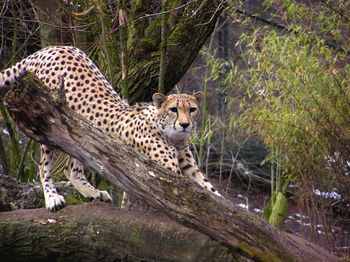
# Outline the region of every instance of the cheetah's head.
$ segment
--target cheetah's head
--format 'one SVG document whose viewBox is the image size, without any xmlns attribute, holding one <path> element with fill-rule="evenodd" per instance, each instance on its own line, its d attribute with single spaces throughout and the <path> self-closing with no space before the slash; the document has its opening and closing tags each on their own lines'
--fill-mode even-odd
<svg viewBox="0 0 350 262">
<path fill-rule="evenodd" d="M 199 113 L 199 106 L 201 105 L 203 98 L 203 92 L 197 92 L 193 95 L 181 94 L 174 94 L 167 96 L 157 93 L 153 95 L 153 101 L 158 111 L 158 117 L 157 121 L 160 129 L 167 137 L 177 140 L 187 138 L 191 134 L 194 129 L 195 125 L 195 119 Z"/>
</svg>

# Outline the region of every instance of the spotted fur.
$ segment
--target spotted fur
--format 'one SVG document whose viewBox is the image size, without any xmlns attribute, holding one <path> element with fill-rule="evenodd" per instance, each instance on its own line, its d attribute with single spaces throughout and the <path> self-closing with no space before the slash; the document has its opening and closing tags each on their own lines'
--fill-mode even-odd
<svg viewBox="0 0 350 262">
<path fill-rule="evenodd" d="M 166 96 L 159 94 L 153 94 L 154 104 L 140 104 L 131 106 L 121 99 L 91 60 L 80 50 L 74 47 L 55 46 L 46 48 L 37 52 L 8 69 L 0 73 L 0 91 L 2 95 L 12 83 L 27 71 L 35 73 L 50 90 L 55 90 L 60 87 L 60 79 L 63 75 L 63 80 L 67 103 L 69 107 L 90 121 L 97 127 L 102 129 L 109 133 L 119 137 L 125 142 L 173 172 L 190 176 L 200 185 L 215 194 L 220 195 L 200 171 L 197 166 L 188 145 L 188 137 L 194 129 L 194 120 L 198 113 L 198 107 L 202 101 L 203 92 L 198 92 L 193 95 L 177 94 Z M 52 163 L 53 150 L 42 144 L 41 148 L 40 175 L 44 190 L 46 206 L 50 211 L 58 210 L 65 205 L 64 197 L 58 194 L 53 182 L 50 170 Z M 106 191 L 100 191 L 91 186 L 84 176 L 84 169 L 81 163 L 71 157 L 65 171 L 66 176 L 80 193 L 89 198 L 108 202 L 112 199 Z"/>
</svg>

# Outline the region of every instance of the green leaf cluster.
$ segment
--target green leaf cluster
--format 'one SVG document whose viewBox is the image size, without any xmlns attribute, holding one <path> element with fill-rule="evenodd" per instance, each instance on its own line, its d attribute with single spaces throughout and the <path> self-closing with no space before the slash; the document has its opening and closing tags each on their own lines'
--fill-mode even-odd
<svg viewBox="0 0 350 262">
<path fill-rule="evenodd" d="M 267 28 L 258 29 L 241 37 L 239 44 L 245 46 L 248 50 L 244 55 L 250 68 L 237 72 L 234 85 L 245 91 L 245 98 L 241 103 L 242 115 L 240 119 L 240 125 L 250 133 L 257 133 L 270 150 L 270 160 L 278 160 L 284 169 L 291 173 L 296 183 L 303 186 L 307 185 L 328 192 L 334 190 L 340 193 L 345 200 L 349 202 L 348 186 L 350 182 L 348 171 L 350 167 L 348 160 L 350 156 L 349 145 L 350 137 L 349 104 L 350 92 L 350 67 L 347 61 L 347 53 L 337 52 L 332 48 L 328 47 L 322 37 L 310 38 L 310 34 L 303 31 L 296 33 L 288 33 Z M 300 10 L 294 10 L 293 15 L 300 14 Z"/>
</svg>

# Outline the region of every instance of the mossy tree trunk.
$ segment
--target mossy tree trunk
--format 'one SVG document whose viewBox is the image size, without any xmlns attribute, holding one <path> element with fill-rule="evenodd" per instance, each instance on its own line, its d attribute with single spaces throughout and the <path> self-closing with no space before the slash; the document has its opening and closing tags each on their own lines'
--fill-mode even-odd
<svg viewBox="0 0 350 262">
<path fill-rule="evenodd" d="M 279 230 L 269 224 L 261 218 L 245 210 L 234 205 L 225 199 L 221 199 L 198 187 L 192 179 L 175 174 L 157 165 L 117 139 L 95 128 L 64 105 L 58 105 L 55 101 L 61 101 L 60 97 L 56 94 L 47 95 L 41 82 L 29 73 L 17 83 L 18 90 L 9 92 L 6 97 L 7 110 L 22 131 L 37 141 L 59 149 L 81 161 L 85 165 L 135 197 L 143 200 L 179 223 L 202 233 L 226 246 L 238 261 L 338 261 L 335 257 L 319 247 L 302 239 Z"/>
<path fill-rule="evenodd" d="M 0 213 L 0 257 L 1 261 L 58 261 L 143 261 L 172 261 L 176 262 L 203 261 L 221 261 L 226 262 L 235 261 L 228 249 L 223 247 L 218 243 L 195 231 L 187 228 L 171 220 L 163 214 L 158 212 L 142 212 L 122 210 L 102 203 L 90 203 L 86 205 L 72 205 L 56 213 L 49 213 L 44 209 L 20 210 Z"/>
</svg>

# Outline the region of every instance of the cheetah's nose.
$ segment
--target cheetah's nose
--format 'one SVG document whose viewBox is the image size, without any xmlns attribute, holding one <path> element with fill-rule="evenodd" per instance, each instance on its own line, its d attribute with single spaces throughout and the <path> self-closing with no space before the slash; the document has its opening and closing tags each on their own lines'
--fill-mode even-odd
<svg viewBox="0 0 350 262">
<path fill-rule="evenodd" d="M 181 125 L 180 126 L 184 128 L 182 129 L 185 129 L 191 124 L 183 122 L 179 124 Z"/>
</svg>

